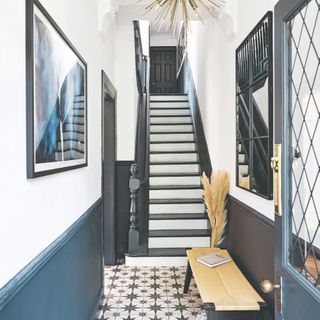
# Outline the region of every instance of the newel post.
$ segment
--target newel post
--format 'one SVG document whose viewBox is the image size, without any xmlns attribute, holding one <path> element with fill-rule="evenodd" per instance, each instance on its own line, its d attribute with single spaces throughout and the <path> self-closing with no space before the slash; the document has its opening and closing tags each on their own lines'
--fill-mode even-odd
<svg viewBox="0 0 320 320">
<path fill-rule="evenodd" d="M 130 196 L 131 200 L 130 207 L 130 215 L 129 220 L 130 222 L 128 238 L 128 249 L 129 253 L 134 253 L 138 252 L 139 248 L 139 233 L 137 229 L 137 192 L 140 186 L 140 182 L 138 178 L 137 177 L 138 169 L 138 165 L 134 163 L 135 164 L 132 164 L 130 168 L 131 174 L 129 181 Z"/>
</svg>

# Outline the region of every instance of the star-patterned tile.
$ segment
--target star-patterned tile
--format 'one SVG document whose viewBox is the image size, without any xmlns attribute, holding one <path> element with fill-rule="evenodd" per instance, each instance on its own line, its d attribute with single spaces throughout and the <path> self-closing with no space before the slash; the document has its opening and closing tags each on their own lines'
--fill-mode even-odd
<svg viewBox="0 0 320 320">
<path fill-rule="evenodd" d="M 189 293 L 183 295 L 183 290 L 185 275 L 185 267 L 130 267 L 123 265 L 105 267 L 105 283 L 104 296 L 101 302 L 101 306 L 96 317 L 97 320 L 179 320 L 195 320 L 197 315 L 204 312 L 201 299 L 194 280 L 191 281 Z"/>
</svg>

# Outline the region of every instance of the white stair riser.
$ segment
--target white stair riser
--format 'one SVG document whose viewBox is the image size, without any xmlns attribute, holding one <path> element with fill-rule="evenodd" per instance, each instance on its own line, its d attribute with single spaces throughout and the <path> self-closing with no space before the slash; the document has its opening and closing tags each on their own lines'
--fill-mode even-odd
<svg viewBox="0 0 320 320">
<path fill-rule="evenodd" d="M 193 126 L 191 125 L 154 125 L 152 126 L 151 124 L 150 131 L 151 133 L 164 132 L 193 132 Z"/>
<path fill-rule="evenodd" d="M 239 154 L 238 156 L 238 160 L 239 164 L 246 162 L 245 161 L 245 155 L 243 154 Z"/>
<path fill-rule="evenodd" d="M 126 266 L 147 267 L 163 267 L 168 266 L 172 267 L 187 266 L 187 258 L 185 257 L 134 257 L 126 256 L 125 259 L 125 264 Z"/>
<path fill-rule="evenodd" d="M 150 108 L 151 110 L 156 109 L 174 109 L 185 108 L 189 108 L 189 105 L 188 101 L 183 102 L 181 101 L 176 101 L 158 102 L 152 102 L 151 100 L 150 104 Z"/>
<path fill-rule="evenodd" d="M 181 153 L 177 153 L 175 154 L 151 154 L 150 157 L 150 162 L 188 162 L 186 161 L 194 162 L 198 161 L 198 157 L 197 153 L 187 153 L 185 154 Z"/>
<path fill-rule="evenodd" d="M 194 143 L 170 143 L 168 144 L 165 143 L 161 144 L 154 144 L 150 145 L 150 151 L 153 152 L 158 152 L 156 151 L 163 152 L 161 151 L 165 152 L 172 151 L 172 152 L 179 151 L 177 152 L 184 151 L 196 151 L 196 144 Z"/>
<path fill-rule="evenodd" d="M 151 134 L 150 137 L 150 141 L 153 142 L 162 142 L 179 141 L 183 142 L 188 141 L 194 141 L 194 134 Z"/>
<path fill-rule="evenodd" d="M 199 173 L 199 165 L 197 164 L 185 164 L 177 165 L 173 164 L 175 165 L 150 165 L 150 173 L 153 174 L 161 173 L 165 174 L 184 173 L 188 174 L 189 173 Z"/>
<path fill-rule="evenodd" d="M 163 124 L 163 123 L 167 124 L 173 123 L 171 124 L 188 123 L 192 124 L 192 118 L 190 117 L 151 117 L 150 120 L 150 124 L 154 124 L 159 123 Z"/>
<path fill-rule="evenodd" d="M 188 99 L 187 95 L 154 95 L 150 96 L 150 98 L 151 103 L 153 101 L 187 101 Z"/>
<path fill-rule="evenodd" d="M 176 248 L 197 247 L 209 247 L 210 245 L 210 237 L 153 237 L 149 238 L 149 248 Z"/>
<path fill-rule="evenodd" d="M 190 230 L 197 229 L 207 229 L 208 227 L 208 220 L 206 219 L 195 219 L 183 220 L 177 219 L 179 220 L 150 220 L 149 223 L 149 230 L 163 230 L 190 229 Z"/>
<path fill-rule="evenodd" d="M 239 165 L 239 173 L 243 175 L 247 175 L 248 173 L 248 165 Z"/>
<path fill-rule="evenodd" d="M 180 190 L 151 190 L 149 191 L 149 195 L 150 199 L 173 199 L 180 198 L 184 199 L 193 198 L 193 199 L 198 198 L 202 198 L 202 193 L 203 193 L 202 189 L 192 189 L 188 190 L 188 189 L 183 190 L 178 189 Z"/>
<path fill-rule="evenodd" d="M 180 203 L 182 204 L 150 204 L 149 207 L 149 213 L 152 214 L 157 214 L 176 213 L 202 213 L 205 211 L 205 207 L 203 203 L 196 203 L 186 204 Z"/>
<path fill-rule="evenodd" d="M 157 109 L 152 110 L 151 108 L 150 113 L 150 115 L 153 116 L 170 116 L 174 115 L 181 116 L 181 115 L 190 116 L 190 110 L 186 109 L 172 109 L 172 110 L 165 109 L 161 110 Z"/>
<path fill-rule="evenodd" d="M 189 176 L 191 177 L 186 176 L 184 177 L 153 177 L 149 178 L 149 184 L 152 186 L 173 185 L 201 185 L 200 177 L 194 176 Z"/>
</svg>

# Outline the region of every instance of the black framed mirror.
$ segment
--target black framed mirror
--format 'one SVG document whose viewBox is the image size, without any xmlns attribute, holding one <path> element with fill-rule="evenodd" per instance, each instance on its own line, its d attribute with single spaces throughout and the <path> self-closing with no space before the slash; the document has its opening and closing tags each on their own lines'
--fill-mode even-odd
<svg viewBox="0 0 320 320">
<path fill-rule="evenodd" d="M 272 34 L 272 12 L 270 11 L 265 15 L 236 50 L 236 158 L 237 186 L 268 199 L 272 199 L 273 183 L 272 170 L 270 166 L 270 160 L 272 156 L 273 144 L 273 56 Z"/>
</svg>

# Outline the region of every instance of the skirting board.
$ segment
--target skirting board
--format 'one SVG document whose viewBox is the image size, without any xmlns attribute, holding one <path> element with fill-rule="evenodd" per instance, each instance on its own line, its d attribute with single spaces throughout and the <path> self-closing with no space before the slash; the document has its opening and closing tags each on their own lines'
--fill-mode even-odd
<svg viewBox="0 0 320 320">
<path fill-rule="evenodd" d="M 100 199 L 91 207 L 71 226 L 57 239 L 22 270 L 0 290 L 0 319 L 11 320 L 30 319 L 34 320 L 79 319 L 87 320 L 94 315 L 96 307 L 100 300 L 103 289 L 103 275 L 102 200 Z"/>
</svg>

